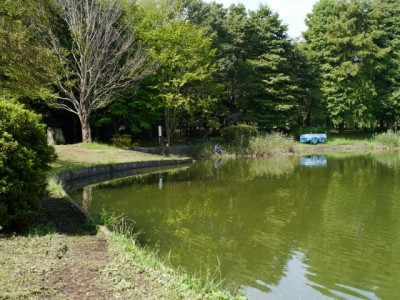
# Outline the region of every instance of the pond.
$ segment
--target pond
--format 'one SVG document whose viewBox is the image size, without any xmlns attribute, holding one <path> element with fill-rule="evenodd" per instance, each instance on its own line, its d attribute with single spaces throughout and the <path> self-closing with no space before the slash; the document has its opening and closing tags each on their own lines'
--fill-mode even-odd
<svg viewBox="0 0 400 300">
<path fill-rule="evenodd" d="M 400 294 L 400 155 L 396 153 L 355 155 L 342 154 L 274 159 L 222 159 L 214 161 L 197 162 L 189 167 L 124 178 L 75 190 L 70 195 L 87 210 L 94 213 L 104 210 L 108 212 L 123 213 L 135 221 L 137 227 L 143 229 L 140 239 L 142 243 L 159 250 L 161 256 L 170 258 L 171 263 L 199 276 L 206 274 L 207 268 L 221 277 L 225 289 L 244 295 L 251 299 L 397 299 Z"/>
</svg>

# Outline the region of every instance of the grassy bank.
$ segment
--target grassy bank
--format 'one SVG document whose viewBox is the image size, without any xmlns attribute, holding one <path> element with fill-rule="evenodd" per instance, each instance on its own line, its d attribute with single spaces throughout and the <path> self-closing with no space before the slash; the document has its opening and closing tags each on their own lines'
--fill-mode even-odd
<svg viewBox="0 0 400 300">
<path fill-rule="evenodd" d="M 181 271 L 175 270 L 159 259 L 155 253 L 140 247 L 131 233 L 129 227 L 119 226 L 115 227 L 115 220 L 109 224 L 116 229 L 116 234 L 106 235 L 96 231 L 96 222 L 89 220 L 65 198 L 62 186 L 53 181 L 49 181 L 49 197 L 43 200 L 43 215 L 25 234 L 0 234 L 0 299 L 129 299 L 229 299 L 228 294 L 219 290 L 219 283 L 212 276 L 205 281 L 201 281 Z M 50 173 L 101 164 L 164 159 L 168 158 L 131 151 L 126 151 L 101 145 L 81 145 L 55 146 L 59 157 Z"/>
<path fill-rule="evenodd" d="M 103 164 L 112 164 L 129 162 L 150 161 L 161 160 L 178 159 L 181 157 L 174 157 L 170 156 L 168 157 L 121 149 L 103 144 L 92 143 L 92 144 L 57 145 L 55 146 L 58 157 L 57 161 L 52 166 L 52 173 L 56 172 L 75 169 Z"/>
<path fill-rule="evenodd" d="M 366 134 L 360 134 L 342 135 L 336 134 L 328 135 L 328 139 L 326 143 L 316 145 L 300 143 L 291 136 L 280 133 L 264 134 L 259 134 L 258 136 L 250 138 L 246 145 L 239 145 L 225 144 L 221 143 L 226 155 L 228 156 L 237 155 L 241 156 L 264 157 L 281 155 L 304 154 L 314 153 L 313 154 L 332 152 L 357 152 L 389 150 L 400 150 L 400 133 L 386 132 L 388 133 L 374 134 L 370 133 Z M 199 153 L 204 157 L 209 157 L 216 156 L 211 143 L 201 145 Z"/>
</svg>

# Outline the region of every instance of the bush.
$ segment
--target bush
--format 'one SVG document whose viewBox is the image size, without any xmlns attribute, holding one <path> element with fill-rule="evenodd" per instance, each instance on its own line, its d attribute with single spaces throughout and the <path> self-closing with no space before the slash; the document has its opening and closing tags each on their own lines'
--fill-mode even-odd
<svg viewBox="0 0 400 300">
<path fill-rule="evenodd" d="M 288 153 L 293 152 L 293 147 L 295 143 L 292 137 L 278 132 L 278 133 L 267 134 L 263 136 L 258 136 L 250 139 L 248 149 L 249 154 L 259 156 L 265 156 L 274 155 L 282 153 Z"/>
<path fill-rule="evenodd" d="M 5 99 L 0 98 L 0 226 L 9 229 L 21 229 L 28 225 L 32 219 L 36 217 L 40 211 L 41 207 L 41 200 L 45 193 L 46 189 L 46 176 L 45 171 L 49 169 L 49 164 L 55 160 L 55 149 L 47 144 L 47 138 L 45 132 L 45 126 L 39 123 L 40 119 L 37 115 L 24 109 L 22 105 L 6 101 Z"/>
<path fill-rule="evenodd" d="M 119 148 L 130 147 L 132 143 L 132 139 L 130 135 L 126 134 L 121 134 L 123 135 L 117 134 L 112 137 L 111 141 L 114 146 Z"/>
<path fill-rule="evenodd" d="M 242 146 L 246 147 L 247 146 L 250 139 L 251 138 L 256 136 L 258 132 L 256 128 L 253 126 L 242 124 L 238 124 L 240 125 L 234 125 L 228 126 L 222 129 L 221 131 L 221 135 L 224 141 L 224 143 L 227 143 L 234 146 Z"/>
</svg>

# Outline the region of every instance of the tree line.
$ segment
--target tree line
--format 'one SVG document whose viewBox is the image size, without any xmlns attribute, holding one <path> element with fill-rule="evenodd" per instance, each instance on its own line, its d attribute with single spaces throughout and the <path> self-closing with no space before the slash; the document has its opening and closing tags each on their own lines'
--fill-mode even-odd
<svg viewBox="0 0 400 300">
<path fill-rule="evenodd" d="M 276 131 L 294 132 L 303 127 L 338 128 L 376 128 L 395 129 L 400 107 L 400 28 L 400 0 L 319 0 L 305 20 L 308 27 L 300 39 L 291 39 L 287 33 L 288 29 L 277 14 L 266 5 L 260 5 L 256 11 L 248 11 L 242 3 L 224 8 L 221 4 L 192 0 L 3 0 L 0 9 L 0 95 L 7 99 L 15 99 L 53 119 L 63 119 L 62 126 L 71 127 L 73 118 L 79 121 L 83 142 L 92 142 L 92 127 L 100 128 L 113 134 L 126 133 L 139 136 L 154 131 L 157 125 L 164 124 L 168 144 L 172 143 L 176 133 L 187 136 L 216 132 L 231 124 L 249 124 L 265 132 Z M 57 112 L 57 107 L 72 115 Z"/>
</svg>

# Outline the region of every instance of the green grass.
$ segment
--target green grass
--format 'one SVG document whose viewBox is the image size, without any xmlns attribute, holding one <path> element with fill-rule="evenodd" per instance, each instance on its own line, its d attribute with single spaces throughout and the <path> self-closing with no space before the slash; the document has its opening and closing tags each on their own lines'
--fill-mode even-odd
<svg viewBox="0 0 400 300">
<path fill-rule="evenodd" d="M 94 143 L 82 143 L 81 145 L 85 148 L 91 150 L 107 150 L 114 151 L 120 149 L 116 147 L 111 145 L 101 143 L 97 143 L 93 142 Z"/>
<path fill-rule="evenodd" d="M 372 142 L 368 139 L 357 139 L 346 137 L 328 137 L 327 143 L 325 144 L 330 145 L 370 145 L 371 143 Z"/>
<path fill-rule="evenodd" d="M 107 238 L 110 247 L 114 253 L 114 257 L 120 257 L 124 261 L 117 270 L 108 270 L 111 277 L 116 276 L 116 271 L 120 277 L 121 275 L 129 278 L 131 271 L 149 274 L 149 278 L 157 278 L 159 288 L 155 288 L 153 296 L 165 299 L 241 299 L 246 299 L 243 297 L 231 297 L 221 289 L 222 282 L 218 276 L 218 272 L 214 273 L 208 271 L 201 281 L 198 275 L 190 275 L 181 269 L 172 268 L 169 264 L 167 260 L 161 260 L 156 252 L 152 250 L 141 248 L 136 240 L 135 236 L 129 229 L 130 225 L 124 225 L 125 221 L 123 220 L 113 225 L 113 234 Z M 128 285 L 127 284 L 126 289 L 132 289 L 132 296 L 141 297 L 135 294 L 142 292 L 137 287 Z"/>
<path fill-rule="evenodd" d="M 120 149 L 109 145 L 93 143 L 86 144 L 80 143 L 81 144 L 61 145 L 56 145 L 55 147 L 58 158 L 55 163 L 52 164 L 52 169 L 49 174 L 54 174 L 58 172 L 72 170 L 104 164 L 113 164 L 131 162 L 163 160 L 180 159 L 185 159 L 185 157 L 171 156 L 168 157 L 164 156 L 150 154 L 134 151 Z"/>
<path fill-rule="evenodd" d="M 390 131 L 388 132 L 374 135 L 372 138 L 372 141 L 381 146 L 385 148 L 399 148 L 400 146 L 400 133 Z"/>
<path fill-rule="evenodd" d="M 182 268 L 174 268 L 170 266 L 168 259 L 160 259 L 157 251 L 150 249 L 141 247 L 137 238 L 141 233 L 134 230 L 134 222 L 119 215 L 107 213 L 103 211 L 93 217 L 96 223 L 105 226 L 114 233 L 106 237 L 109 248 L 112 254 L 111 257 L 116 261 L 112 265 L 118 266 L 118 268 L 109 268 L 103 272 L 106 281 L 113 282 L 124 283 L 122 287 L 118 284 L 112 287 L 117 290 L 123 288 L 125 293 L 134 299 L 145 299 L 143 287 L 135 285 L 135 277 L 141 274 L 146 274 L 150 281 L 145 284 L 147 288 L 152 288 L 152 298 L 157 299 L 231 299 L 246 299 L 243 297 L 232 297 L 226 292 L 222 290 L 222 281 L 220 278 L 218 269 L 213 274 L 209 269 L 203 277 L 198 274 L 189 275 Z"/>
</svg>

